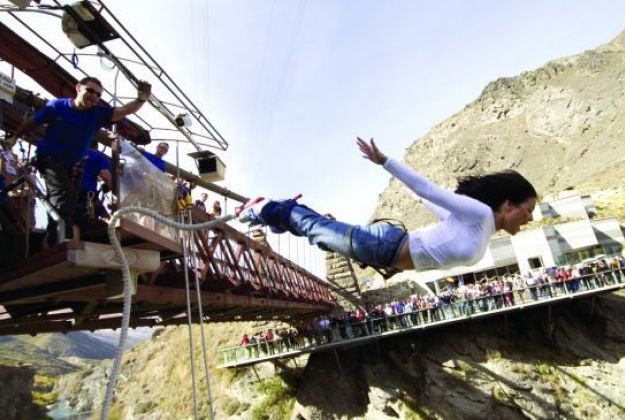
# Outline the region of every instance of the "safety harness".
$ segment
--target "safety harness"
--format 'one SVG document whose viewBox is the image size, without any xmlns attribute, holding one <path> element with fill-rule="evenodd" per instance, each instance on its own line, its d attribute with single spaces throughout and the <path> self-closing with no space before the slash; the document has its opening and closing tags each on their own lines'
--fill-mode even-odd
<svg viewBox="0 0 625 420">
<path fill-rule="evenodd" d="M 402 271 L 403 270 L 391 267 L 377 267 L 368 265 L 357 260 L 354 255 L 351 238 L 355 226 L 350 226 L 347 230 L 345 236 L 345 244 L 349 258 L 355 261 L 361 269 L 364 269 L 370 267 L 380 274 L 385 280 Z M 367 225 L 372 225 L 378 223 L 385 223 L 401 229 L 407 233 L 407 230 L 404 223 L 398 220 L 389 218 L 380 218 L 372 221 Z"/>
</svg>

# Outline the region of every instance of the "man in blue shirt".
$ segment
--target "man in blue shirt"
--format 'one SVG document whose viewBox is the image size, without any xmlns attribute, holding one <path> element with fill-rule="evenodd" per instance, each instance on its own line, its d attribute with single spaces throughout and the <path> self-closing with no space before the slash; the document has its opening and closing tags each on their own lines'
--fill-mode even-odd
<svg viewBox="0 0 625 420">
<path fill-rule="evenodd" d="M 80 182 L 75 175 L 80 172 L 75 167 L 88 153 L 89 145 L 92 139 L 101 128 L 126 116 L 137 112 L 150 97 L 151 86 L 145 82 L 139 82 L 137 98 L 123 106 L 113 108 L 100 101 L 103 89 L 101 82 L 95 77 L 84 77 L 76 86 L 76 97 L 55 99 L 50 101 L 34 115 L 25 120 L 14 134 L 15 139 L 39 125 L 47 124 L 47 132 L 37 145 L 37 166 L 46 183 L 48 198 L 65 223 L 65 236 L 79 240 L 79 231 L 76 223 L 77 195 Z M 57 223 L 48 215 L 47 244 L 54 244 L 57 240 Z"/>
<path fill-rule="evenodd" d="M 157 145 L 155 155 L 142 149 L 139 149 L 146 159 L 150 161 L 155 166 L 163 172 L 167 171 L 166 170 L 165 162 L 163 158 L 167 153 L 169 149 L 168 143 L 162 142 Z"/>
<path fill-rule="evenodd" d="M 95 139 L 91 142 L 91 147 L 88 151 L 88 158 L 84 164 L 81 188 L 78 201 L 78 217 L 99 218 L 108 216 L 108 215 L 101 202 L 98 195 L 98 178 L 102 179 L 105 183 L 102 189 L 105 191 L 112 185 L 112 178 L 110 158 L 106 155 L 97 149 L 98 143 Z"/>
</svg>

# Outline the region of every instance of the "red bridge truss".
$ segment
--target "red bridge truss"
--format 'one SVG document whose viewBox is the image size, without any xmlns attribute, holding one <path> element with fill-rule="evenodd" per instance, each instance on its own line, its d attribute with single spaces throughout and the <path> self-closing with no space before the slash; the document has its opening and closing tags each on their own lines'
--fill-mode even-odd
<svg viewBox="0 0 625 420">
<path fill-rule="evenodd" d="M 184 254 L 180 239 L 143 224 L 124 219 L 117 230 L 133 270 L 135 283 L 130 327 L 137 327 L 181 324 L 187 322 L 187 294 L 195 313 L 200 301 L 205 321 L 220 321 L 304 318 L 331 311 L 335 303 L 324 281 L 238 231 L 224 224 L 195 234 L 188 253 Z M 106 234 L 106 223 L 95 220 L 82 228 L 81 242 L 70 241 L 42 250 L 43 232 L 32 231 L 25 221 L 31 218 L 28 195 L 21 195 L 0 210 L 0 335 L 114 328 L 121 326 L 121 275 Z M 0 21 L 0 59 L 18 68 L 54 96 L 73 96 L 77 77 L 58 62 L 68 58 L 61 55 L 53 59 L 44 54 Z M 45 104 L 45 100 L 18 86 L 12 103 L 0 100 L 0 128 L 6 132 L 13 132 L 25 116 Z M 138 144 L 150 143 L 150 132 L 136 122 L 125 119 L 118 124 L 118 134 Z M 243 201 L 245 197 L 203 180 L 183 170 L 168 165 L 168 171 L 231 199 Z M 113 152 L 114 181 L 113 192 L 118 192 L 120 175 L 118 157 Z M 44 132 L 33 131 L 26 140 L 35 144 Z M 107 144 L 111 141 L 104 130 L 97 135 L 100 142 Z M 195 211 L 194 220 L 203 221 L 209 216 Z M 185 288 L 185 273 L 192 284 L 190 294 Z M 194 288 L 196 274 L 200 285 L 199 297 Z M 193 322 L 199 322 L 198 315 L 193 315 Z M 18 22 L 24 24 L 17 15 L 13 15 Z M 38 37 L 36 30 L 31 29 L 33 36 Z"/>
<path fill-rule="evenodd" d="M 335 304 L 326 282 L 228 225 L 223 224 L 197 233 L 187 258 L 192 263 L 185 265 L 181 243 L 134 222 L 124 220 L 118 230 L 133 272 L 137 273 L 130 326 L 137 327 L 175 325 L 187 322 L 185 271 L 191 284 L 190 301 L 195 313 L 199 303 L 194 283 L 197 274 L 204 322 L 271 319 L 292 320 L 329 312 Z M 23 249 L 16 235 L 11 245 L 3 238 L 2 251 L 11 258 L 2 262 L 0 277 L 0 335 L 118 328 L 121 323 L 121 275 L 105 235 L 105 223 L 96 222 L 82 236 L 87 240 L 65 242 L 40 252 L 41 233 L 32 233 L 29 238 L 32 254 L 25 258 L 18 258 Z M 210 217 L 193 209 L 197 222 L 205 220 Z M 194 313 L 193 322 L 200 322 Z"/>
</svg>

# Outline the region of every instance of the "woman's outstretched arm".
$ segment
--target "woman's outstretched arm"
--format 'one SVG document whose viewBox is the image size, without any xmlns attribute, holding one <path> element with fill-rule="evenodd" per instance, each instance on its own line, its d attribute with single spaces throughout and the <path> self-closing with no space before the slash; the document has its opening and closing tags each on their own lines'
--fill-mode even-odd
<svg viewBox="0 0 625 420">
<path fill-rule="evenodd" d="M 378 149 L 373 139 L 368 142 L 358 137 L 357 141 L 359 149 L 363 153 L 363 157 L 377 164 L 382 165 L 393 176 L 398 179 L 419 196 L 428 201 L 461 217 L 480 218 L 491 210 L 488 206 L 474 199 L 448 191 L 440 187 L 433 183 L 425 177 L 403 164 L 393 159 L 389 158 Z"/>
</svg>

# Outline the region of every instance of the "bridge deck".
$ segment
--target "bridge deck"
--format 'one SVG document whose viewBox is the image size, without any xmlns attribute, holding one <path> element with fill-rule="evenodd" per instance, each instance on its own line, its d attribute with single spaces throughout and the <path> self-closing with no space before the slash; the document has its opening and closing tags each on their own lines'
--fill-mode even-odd
<svg viewBox="0 0 625 420">
<path fill-rule="evenodd" d="M 105 231 L 107 224 L 97 221 L 83 231 L 83 237 L 89 241 L 71 241 L 58 244 L 42 251 L 33 235 L 29 257 L 19 256 L 19 246 L 8 239 L 0 242 L 0 248 L 11 253 L 14 258 L 5 258 L 0 265 L 0 335 L 23 334 L 116 328 L 121 325 L 122 291 L 121 273 Z M 330 293 L 322 280 L 227 225 L 219 225 L 201 233 L 193 248 L 200 261 L 197 268 L 186 267 L 189 281 L 193 286 L 196 274 L 200 284 L 200 295 L 205 322 L 221 321 L 306 318 L 329 312 L 334 306 Z M 124 249 L 135 275 L 131 327 L 176 325 L 187 322 L 185 273 L 180 242 L 137 223 L 124 220 L 118 230 Z M 194 289 L 189 297 L 194 311 L 200 301 Z M 192 322 L 200 322 L 195 314 Z"/>
<path fill-rule="evenodd" d="M 461 301 L 431 309 L 426 309 L 385 318 L 375 319 L 351 325 L 352 337 L 330 341 L 317 332 L 313 343 L 304 346 L 301 336 L 297 345 L 287 345 L 279 338 L 270 344 L 264 343 L 246 346 L 233 346 L 219 350 L 220 368 L 240 367 L 273 360 L 297 357 L 303 354 L 334 349 L 339 347 L 363 344 L 390 337 L 457 324 L 488 317 L 499 316 L 549 305 L 568 302 L 618 290 L 625 288 L 625 276 L 617 271 L 609 271 L 601 274 L 574 279 L 561 283 L 551 283 L 513 291 L 515 305 L 497 307 L 496 300 L 504 295 L 486 296 L 470 300 Z M 532 293 L 540 294 L 548 293 L 549 297 L 533 299 Z M 579 282 L 581 288 L 573 293 L 571 288 L 574 282 Z M 414 325 L 411 317 L 417 321 Z M 334 337 L 339 336 L 335 330 Z"/>
</svg>

